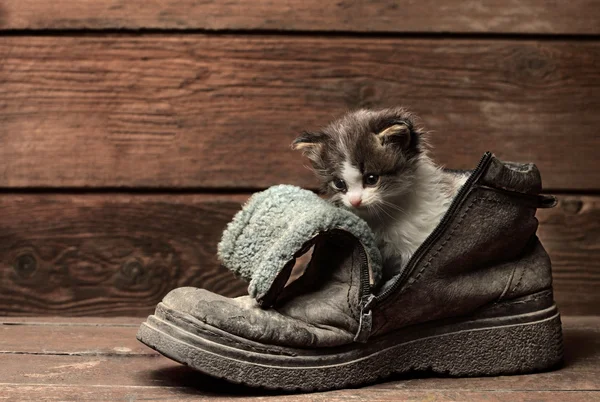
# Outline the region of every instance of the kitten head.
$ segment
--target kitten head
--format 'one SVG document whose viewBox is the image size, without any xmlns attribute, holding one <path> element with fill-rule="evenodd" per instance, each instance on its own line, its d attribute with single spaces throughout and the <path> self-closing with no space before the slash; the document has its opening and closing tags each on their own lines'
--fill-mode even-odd
<svg viewBox="0 0 600 402">
<path fill-rule="evenodd" d="M 317 132 L 305 132 L 293 142 L 292 147 L 303 152 L 309 159 L 321 182 L 321 189 L 336 205 L 344 206 L 362 214 L 377 213 L 382 209 L 393 208 L 394 201 L 411 190 L 417 163 L 424 150 L 421 131 L 417 129 L 410 114 L 402 108 L 377 110 L 360 110 L 349 113 Z"/>
</svg>

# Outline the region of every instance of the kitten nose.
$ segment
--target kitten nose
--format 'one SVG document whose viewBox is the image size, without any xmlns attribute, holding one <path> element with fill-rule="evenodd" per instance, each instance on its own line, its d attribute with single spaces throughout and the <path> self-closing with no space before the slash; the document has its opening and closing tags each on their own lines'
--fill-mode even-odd
<svg viewBox="0 0 600 402">
<path fill-rule="evenodd" d="M 359 207 L 361 204 L 361 198 L 359 197 L 353 198 L 355 197 L 351 198 L 350 197 L 349 201 L 353 207 Z"/>
</svg>

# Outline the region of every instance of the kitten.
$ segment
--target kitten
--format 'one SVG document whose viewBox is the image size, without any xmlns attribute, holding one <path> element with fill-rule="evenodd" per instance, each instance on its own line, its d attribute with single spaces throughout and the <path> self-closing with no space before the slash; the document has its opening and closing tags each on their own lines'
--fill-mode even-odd
<svg viewBox="0 0 600 402">
<path fill-rule="evenodd" d="M 375 234 L 384 261 L 384 279 L 388 279 L 400 272 L 419 246 L 437 226 L 457 192 L 467 179 L 467 175 L 447 172 L 438 167 L 428 156 L 423 131 L 415 126 L 412 116 L 402 108 L 377 110 L 360 110 L 352 112 L 333 122 L 319 132 L 305 132 L 293 142 L 292 147 L 303 152 L 310 160 L 321 183 L 321 191 L 336 205 L 347 208 L 366 220 Z"/>
</svg>

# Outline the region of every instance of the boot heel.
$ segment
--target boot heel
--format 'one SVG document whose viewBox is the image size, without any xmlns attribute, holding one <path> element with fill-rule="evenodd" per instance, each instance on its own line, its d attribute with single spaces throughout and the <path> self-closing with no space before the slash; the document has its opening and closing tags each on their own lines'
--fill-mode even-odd
<svg viewBox="0 0 600 402">
<path fill-rule="evenodd" d="M 507 325 L 490 328 L 460 331 L 449 335 L 444 341 L 431 339 L 438 344 L 431 348 L 427 348 L 429 357 L 435 362 L 428 367 L 434 371 L 459 376 L 481 376 L 528 373 L 552 369 L 560 365 L 563 359 L 563 343 L 560 317 L 558 313 L 540 321 Z"/>
</svg>

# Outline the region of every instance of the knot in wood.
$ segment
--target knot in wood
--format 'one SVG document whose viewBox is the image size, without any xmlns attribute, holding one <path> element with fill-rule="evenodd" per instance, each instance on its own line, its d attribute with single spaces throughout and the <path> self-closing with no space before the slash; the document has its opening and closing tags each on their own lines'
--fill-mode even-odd
<svg viewBox="0 0 600 402">
<path fill-rule="evenodd" d="M 136 260 L 131 260 L 124 263 L 121 268 L 121 272 L 127 277 L 134 281 L 143 275 L 145 270 L 143 265 L 140 261 Z"/>
<path fill-rule="evenodd" d="M 17 257 L 13 266 L 14 269 L 19 276 L 24 277 L 30 277 L 34 273 L 37 268 L 37 259 L 33 254 L 29 253 L 25 253 L 18 256 Z"/>
<path fill-rule="evenodd" d="M 523 85 L 529 86 L 543 84 L 559 79 L 557 69 L 550 52 L 546 49 L 542 47 L 527 46 L 519 49 L 514 53 L 511 60 L 511 64 L 509 68 L 514 77 Z"/>
<path fill-rule="evenodd" d="M 569 214 L 573 214 L 573 215 L 577 214 L 581 211 L 583 207 L 583 203 L 581 200 L 577 199 L 572 199 L 568 198 L 562 200 L 561 206 L 564 211 Z"/>
</svg>

